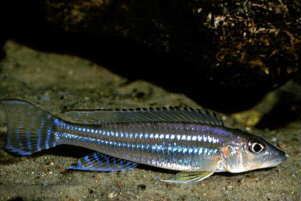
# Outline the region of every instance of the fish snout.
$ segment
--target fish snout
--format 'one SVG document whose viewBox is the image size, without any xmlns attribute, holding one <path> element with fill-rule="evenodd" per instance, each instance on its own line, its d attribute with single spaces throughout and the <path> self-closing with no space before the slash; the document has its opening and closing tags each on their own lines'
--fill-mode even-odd
<svg viewBox="0 0 301 201">
<path fill-rule="evenodd" d="M 285 161 L 286 159 L 287 161 L 288 156 L 284 151 L 277 149 L 275 150 L 273 150 L 273 160 L 274 166 L 276 166 Z"/>
<path fill-rule="evenodd" d="M 280 151 L 279 156 L 279 157 L 281 161 L 282 162 L 286 160 L 287 160 L 288 156 L 289 155 L 284 152 L 284 151 Z"/>
</svg>

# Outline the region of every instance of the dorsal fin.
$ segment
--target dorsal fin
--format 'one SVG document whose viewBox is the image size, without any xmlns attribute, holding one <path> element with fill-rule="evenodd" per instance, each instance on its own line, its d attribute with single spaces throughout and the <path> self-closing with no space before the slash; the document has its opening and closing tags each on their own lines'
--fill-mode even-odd
<svg viewBox="0 0 301 201">
<path fill-rule="evenodd" d="M 174 123 L 178 122 L 187 123 L 199 123 L 203 124 L 219 126 L 223 126 L 223 121 L 219 119 L 216 113 L 208 110 L 185 107 L 180 108 L 174 107 L 165 107 L 161 108 L 143 108 L 115 109 L 85 110 L 80 110 L 68 111 L 64 113 L 77 123 L 93 124 L 110 123 L 115 123 L 146 122 L 167 122 Z"/>
</svg>

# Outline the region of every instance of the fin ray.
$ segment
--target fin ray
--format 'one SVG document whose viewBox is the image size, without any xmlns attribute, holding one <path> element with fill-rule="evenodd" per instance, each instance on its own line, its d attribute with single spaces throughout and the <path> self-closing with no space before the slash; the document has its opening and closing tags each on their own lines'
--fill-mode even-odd
<svg viewBox="0 0 301 201">
<path fill-rule="evenodd" d="M 216 113 L 208 110 L 203 109 L 185 108 L 175 108 L 172 107 L 168 108 L 147 108 L 149 109 L 141 108 L 134 109 L 112 110 L 107 109 L 93 110 L 78 110 L 68 111 L 64 113 L 76 122 L 91 124 L 112 123 L 117 122 L 121 123 L 138 122 L 174 122 L 201 123 L 211 125 L 219 126 L 223 126 L 223 122 Z"/>
<path fill-rule="evenodd" d="M 161 181 L 169 183 L 183 184 L 194 183 L 199 182 L 211 176 L 211 175 L 215 173 L 211 171 L 203 171 L 199 172 L 180 172 L 175 175 L 169 179 L 163 180 L 161 180 Z"/>
<path fill-rule="evenodd" d="M 42 110 L 28 102 L 21 100 L 12 99 L 10 100 L 1 100 L 0 105 L 3 106 L 7 119 L 7 130 L 6 143 L 5 148 L 9 151 L 15 154 L 22 156 L 27 156 L 33 153 L 56 146 L 56 142 L 55 135 L 53 131 L 54 124 L 53 121 L 55 118 L 48 113 Z"/>
<path fill-rule="evenodd" d="M 129 170 L 134 168 L 138 165 L 136 163 L 122 159 L 115 158 L 107 155 L 96 152 L 92 153 L 79 159 L 77 163 L 73 165 L 72 165 L 67 169 L 72 170 L 90 171 L 105 172 L 115 172 Z"/>
</svg>

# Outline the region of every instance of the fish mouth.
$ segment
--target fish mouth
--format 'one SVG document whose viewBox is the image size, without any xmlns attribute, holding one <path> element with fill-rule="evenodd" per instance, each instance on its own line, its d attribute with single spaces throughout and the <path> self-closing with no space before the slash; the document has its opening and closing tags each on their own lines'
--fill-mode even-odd
<svg viewBox="0 0 301 201">
<path fill-rule="evenodd" d="M 283 162 L 287 160 L 288 156 L 285 152 L 281 151 L 279 151 L 277 155 L 275 157 L 271 162 L 272 163 L 271 167 L 273 167 L 277 166 Z"/>
<path fill-rule="evenodd" d="M 283 151 L 279 151 L 279 156 L 278 157 L 281 162 L 285 161 L 286 159 L 287 161 L 288 155 Z"/>
</svg>

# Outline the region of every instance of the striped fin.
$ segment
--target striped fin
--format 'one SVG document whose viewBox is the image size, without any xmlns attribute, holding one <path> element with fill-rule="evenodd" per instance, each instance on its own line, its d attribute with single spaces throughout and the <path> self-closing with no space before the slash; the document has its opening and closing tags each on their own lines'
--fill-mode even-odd
<svg viewBox="0 0 301 201">
<path fill-rule="evenodd" d="M 54 133 L 54 119 L 49 113 L 42 110 L 25 101 L 19 100 L 1 100 L 0 105 L 3 106 L 6 113 L 7 119 L 7 127 L 8 129 L 6 139 L 6 143 L 5 148 L 9 151 L 18 155 L 23 156 L 27 156 L 33 153 L 53 147 L 56 145 L 56 141 Z"/>
<path fill-rule="evenodd" d="M 163 122 L 174 123 L 178 122 L 185 123 L 199 123 L 218 126 L 223 126 L 223 121 L 219 118 L 217 114 L 209 110 L 189 108 L 189 107 L 184 108 L 168 107 L 169 108 L 163 107 L 165 108 L 139 108 L 133 109 L 111 110 L 107 109 L 95 110 L 87 110 L 67 111 L 66 114 L 70 117 L 76 122 L 81 123 L 91 124 L 112 123 L 121 123 L 154 122 Z"/>
<path fill-rule="evenodd" d="M 166 180 L 161 180 L 161 181 L 169 183 L 182 184 L 196 183 L 201 181 L 211 176 L 211 175 L 215 173 L 211 171 L 202 171 L 198 172 L 180 172 L 175 175 L 171 178 Z"/>
<path fill-rule="evenodd" d="M 77 164 L 72 165 L 67 169 L 71 170 L 92 171 L 105 172 L 113 172 L 129 170 L 134 168 L 138 165 L 137 164 L 133 162 L 121 159 L 116 158 L 96 152 L 93 153 L 82 158 L 78 160 Z"/>
</svg>

